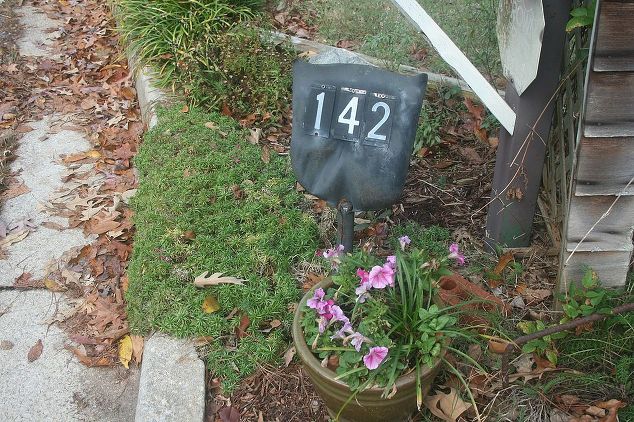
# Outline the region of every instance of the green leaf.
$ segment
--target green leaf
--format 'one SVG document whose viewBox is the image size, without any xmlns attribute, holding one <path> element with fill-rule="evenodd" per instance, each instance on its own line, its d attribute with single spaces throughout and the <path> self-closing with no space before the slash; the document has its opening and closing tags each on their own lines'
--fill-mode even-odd
<svg viewBox="0 0 634 422">
<path fill-rule="evenodd" d="M 572 10 L 571 9 L 570 15 L 574 17 L 578 17 L 589 16 L 589 10 L 585 7 L 579 7 Z"/>
<path fill-rule="evenodd" d="M 593 271 L 590 269 L 586 269 L 586 270 L 582 279 L 581 282 L 584 288 L 589 289 L 596 286 L 596 278 L 594 275 Z"/>
<path fill-rule="evenodd" d="M 546 350 L 545 354 L 547 359 L 554 365 L 556 366 L 558 361 L 558 355 L 555 351 L 551 350 Z"/>
<path fill-rule="evenodd" d="M 587 27 L 592 25 L 594 21 L 592 17 L 586 16 L 577 16 L 579 17 L 574 17 L 569 20 L 566 26 L 566 31 L 571 33 L 574 29 L 579 28 Z"/>
</svg>

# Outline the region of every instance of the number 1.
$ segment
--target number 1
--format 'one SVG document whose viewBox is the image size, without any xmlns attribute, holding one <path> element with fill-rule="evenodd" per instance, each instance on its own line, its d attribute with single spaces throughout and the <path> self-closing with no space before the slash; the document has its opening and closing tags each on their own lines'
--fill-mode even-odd
<svg viewBox="0 0 634 422">
<path fill-rule="evenodd" d="M 314 127 L 315 130 L 320 130 L 321 128 L 321 120 L 323 111 L 323 107 L 325 96 L 325 92 L 322 92 L 316 96 L 317 101 L 318 103 Z"/>
</svg>

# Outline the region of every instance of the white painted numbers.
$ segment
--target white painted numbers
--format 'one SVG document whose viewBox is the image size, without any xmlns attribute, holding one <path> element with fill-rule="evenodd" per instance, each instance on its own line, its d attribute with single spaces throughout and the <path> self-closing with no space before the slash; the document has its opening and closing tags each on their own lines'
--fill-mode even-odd
<svg viewBox="0 0 634 422">
<path fill-rule="evenodd" d="M 396 97 L 384 94 L 374 93 L 361 89 L 343 87 L 337 90 L 335 86 L 323 85 L 312 85 L 304 122 L 305 133 L 316 136 L 337 139 L 354 142 L 363 141 L 363 145 L 380 146 L 387 146 L 390 140 L 393 116 L 397 101 Z"/>
</svg>

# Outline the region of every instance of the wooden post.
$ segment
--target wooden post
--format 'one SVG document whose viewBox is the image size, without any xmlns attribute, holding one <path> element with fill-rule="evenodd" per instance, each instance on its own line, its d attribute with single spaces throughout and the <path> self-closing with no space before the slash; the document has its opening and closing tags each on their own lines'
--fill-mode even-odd
<svg viewBox="0 0 634 422">
<path fill-rule="evenodd" d="M 537 202 L 546 150 L 551 125 L 564 50 L 566 22 L 569 18 L 571 0 L 549 1 L 543 0 L 545 25 L 541 55 L 536 80 L 519 96 L 511 81 L 507 84 L 505 100 L 515 110 L 517 118 L 513 135 L 503 128 L 500 133 L 493 184 L 486 225 L 486 241 L 491 246 L 498 245 L 508 247 L 524 247 L 530 244 L 533 221 Z"/>
</svg>

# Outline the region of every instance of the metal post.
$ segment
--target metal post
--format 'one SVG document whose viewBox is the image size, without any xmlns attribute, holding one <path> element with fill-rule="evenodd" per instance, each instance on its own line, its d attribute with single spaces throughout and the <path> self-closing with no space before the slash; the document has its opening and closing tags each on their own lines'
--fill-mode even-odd
<svg viewBox="0 0 634 422">
<path fill-rule="evenodd" d="M 492 190 L 486 225 L 486 241 L 492 247 L 499 245 L 509 247 L 524 247 L 530 244 L 533 221 L 540 187 L 544 161 L 554 108 L 556 102 L 554 97 L 560 80 L 560 73 L 565 41 L 565 26 L 570 14 L 571 0 L 553 1 L 543 0 L 545 25 L 541 55 L 536 80 L 519 96 L 510 81 L 507 86 L 505 99 L 516 112 L 517 118 L 513 136 L 502 128 L 500 132 Z"/>
<path fill-rule="evenodd" d="M 352 203 L 345 199 L 342 199 L 338 205 L 337 210 L 337 238 L 338 244 L 344 245 L 344 252 L 352 252 L 353 248 L 354 232 L 354 213 Z"/>
</svg>

